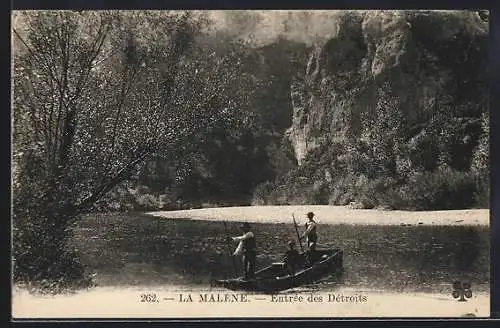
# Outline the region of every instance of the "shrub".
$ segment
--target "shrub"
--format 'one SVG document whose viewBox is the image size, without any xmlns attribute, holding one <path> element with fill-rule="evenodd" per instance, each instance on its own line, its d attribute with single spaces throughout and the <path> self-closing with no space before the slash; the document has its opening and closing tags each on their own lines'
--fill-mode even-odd
<svg viewBox="0 0 500 328">
<path fill-rule="evenodd" d="M 357 178 L 353 175 L 348 175 L 345 177 L 341 178 L 333 183 L 332 188 L 331 186 L 332 191 L 331 191 L 328 203 L 331 205 L 339 205 L 343 206 L 355 201 L 357 195 L 356 192 L 356 180 Z"/>
<path fill-rule="evenodd" d="M 384 178 L 370 179 L 365 175 L 362 174 L 358 176 L 349 175 L 339 180 L 333 184 L 332 191 L 330 195 L 329 204 L 334 205 L 339 205 L 343 206 L 354 202 L 358 208 L 372 208 L 380 206 L 387 207 L 393 209 L 398 208 L 402 205 L 402 201 L 398 191 L 397 182 L 391 178 Z"/>
<path fill-rule="evenodd" d="M 442 167 L 433 172 L 423 172 L 415 175 L 401 191 L 401 195 L 408 209 L 417 210 L 459 209 L 468 208 L 474 205 L 475 181 L 470 173 L 454 170 L 448 167 Z"/>
<path fill-rule="evenodd" d="M 252 205 L 267 205 L 272 204 L 271 199 L 271 194 L 273 190 L 275 187 L 273 183 L 269 181 L 266 181 L 266 182 L 259 184 L 255 189 L 253 193 L 252 201 Z"/>
<path fill-rule="evenodd" d="M 143 210 L 157 210 L 162 208 L 159 197 L 149 194 L 141 194 L 143 195 L 138 195 L 136 198 L 136 209 Z"/>
<path fill-rule="evenodd" d="M 287 191 L 286 196 L 287 203 L 293 205 L 299 205 L 318 204 L 317 199 L 317 193 L 312 186 L 303 186 L 299 188 L 295 186 L 295 188 L 283 189 Z"/>
<path fill-rule="evenodd" d="M 287 194 L 286 189 L 288 188 L 284 185 L 279 185 L 281 186 L 278 186 L 270 193 L 267 201 L 267 205 L 290 205 L 288 202 Z"/>
<path fill-rule="evenodd" d="M 92 278 L 85 270 L 84 266 L 79 260 L 79 255 L 73 245 L 69 242 L 71 235 L 67 226 L 63 231 L 58 231 L 64 243 L 64 247 L 59 247 L 62 242 L 56 243 L 48 236 L 47 227 L 49 225 L 53 226 L 52 220 L 41 216 L 35 217 L 16 215 L 14 219 L 13 236 L 13 243 L 15 246 L 13 249 L 13 277 L 15 281 L 25 285 L 31 290 L 44 293 L 56 293 L 71 290 L 75 288 L 85 288 L 93 286 Z M 33 247 L 35 244 L 40 246 Z"/>
<path fill-rule="evenodd" d="M 397 209 L 404 206 L 404 202 L 400 195 L 396 180 L 392 178 L 378 178 L 373 180 L 367 181 L 367 183 L 360 187 L 361 189 L 359 192 L 360 195 L 357 201 L 362 204 L 363 208 L 367 208 L 382 207 L 390 209 Z"/>
<path fill-rule="evenodd" d="M 159 196 L 160 208 L 160 209 L 167 210 L 175 210 L 179 209 L 179 204 L 180 204 L 178 195 L 174 192 L 170 191 L 167 188 L 164 193 Z"/>
<path fill-rule="evenodd" d="M 323 205 L 327 205 L 329 202 L 329 187 L 326 181 L 322 180 L 316 180 L 313 185 L 312 188 L 312 198 L 313 204 Z"/>
<path fill-rule="evenodd" d="M 482 175 L 476 175 L 474 180 L 475 180 L 475 189 L 474 196 L 474 205 L 479 208 L 490 208 L 490 182 L 489 178 Z"/>
<path fill-rule="evenodd" d="M 131 187 L 127 185 L 117 187 L 111 192 L 103 198 L 94 206 L 94 210 L 100 212 L 111 211 L 120 212 L 135 211 L 174 210 L 193 207 L 193 204 L 186 202 L 180 202 L 177 192 L 166 189 L 163 194 L 158 194 L 150 191 L 150 190 L 147 186 L 139 185 L 135 187 Z"/>
</svg>

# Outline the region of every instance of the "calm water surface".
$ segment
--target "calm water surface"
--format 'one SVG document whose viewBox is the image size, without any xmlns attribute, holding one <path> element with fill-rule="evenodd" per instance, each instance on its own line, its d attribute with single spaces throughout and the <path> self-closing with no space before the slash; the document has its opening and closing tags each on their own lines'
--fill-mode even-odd
<svg viewBox="0 0 500 328">
<path fill-rule="evenodd" d="M 489 226 L 381 226 L 319 225 L 319 248 L 339 247 L 344 249 L 344 275 L 340 281 L 327 279 L 305 289 L 328 290 L 339 288 L 349 288 L 404 292 L 438 292 L 449 293 L 451 284 L 455 279 L 472 281 L 473 291 L 487 292 L 489 287 Z M 229 249 L 225 238 L 227 235 L 222 222 L 164 219 L 139 214 L 89 215 L 77 225 L 75 242 L 89 271 L 97 274 L 96 279 L 100 286 L 157 286 L 175 284 L 181 286 L 200 288 L 208 286 L 211 279 L 234 277 L 235 269 L 228 254 L 237 244 L 232 243 Z M 297 238 L 292 224 L 252 224 L 258 243 L 258 268 L 279 260 L 286 249 L 286 241 Z M 227 222 L 227 232 L 233 236 L 239 235 L 238 222 Z M 236 271 L 241 272 L 241 266 Z"/>
</svg>

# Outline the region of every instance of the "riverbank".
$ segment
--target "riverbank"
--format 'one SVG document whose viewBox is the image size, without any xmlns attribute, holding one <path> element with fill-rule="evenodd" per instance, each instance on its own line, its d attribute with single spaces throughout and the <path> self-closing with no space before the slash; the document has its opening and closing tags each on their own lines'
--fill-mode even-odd
<svg viewBox="0 0 500 328">
<path fill-rule="evenodd" d="M 459 302 L 449 294 L 429 293 L 393 293 L 347 289 L 342 289 L 319 293 L 290 293 L 289 302 L 274 302 L 271 295 L 248 294 L 246 298 L 247 302 L 207 302 L 214 295 L 236 294 L 228 291 L 184 290 L 172 287 L 142 288 L 98 288 L 72 295 L 46 296 L 36 296 L 21 290 L 14 290 L 12 300 L 13 318 L 159 318 L 170 319 L 193 318 L 270 318 L 283 317 L 287 318 L 308 317 L 327 318 L 348 317 L 489 317 L 489 294 L 474 294 L 467 302 Z M 156 302 L 144 302 L 143 294 L 155 295 Z M 187 299 L 190 294 L 194 302 L 179 302 L 180 297 Z M 312 302 L 311 294 L 316 301 Z"/>
<path fill-rule="evenodd" d="M 468 315 L 487 316 L 489 308 L 490 231 L 488 225 L 464 225 L 462 221 L 452 225 L 415 225 L 409 226 L 374 224 L 325 224 L 321 225 L 320 248 L 344 248 L 344 274 L 341 281 L 329 280 L 293 292 L 304 296 L 333 294 L 361 299 L 366 295 L 367 302 L 272 303 L 268 299 L 269 295 L 247 304 L 235 303 L 178 302 L 179 293 L 195 291 L 194 301 L 201 290 L 209 288 L 211 279 L 233 278 L 236 270 L 241 272 L 241 261 L 232 262 L 229 255 L 236 244 L 228 245 L 226 236 L 239 233 L 239 221 L 246 219 L 255 222 L 258 217 L 253 213 L 240 213 L 247 216 L 234 216 L 234 208 L 219 210 L 225 213 L 211 220 L 172 219 L 139 213 L 116 213 L 85 216 L 75 227 L 74 242 L 86 270 L 93 275 L 97 287 L 90 290 L 80 290 L 71 295 L 44 296 L 29 294 L 26 290 L 14 289 L 12 301 L 14 316 L 18 318 L 70 318 L 78 317 L 137 318 L 228 317 L 246 317 L 250 314 L 260 317 L 391 317 L 458 317 Z M 279 260 L 286 249 L 286 240 L 297 238 L 291 219 L 286 217 L 290 210 L 294 210 L 298 222 L 303 222 L 303 214 L 309 209 L 318 212 L 318 221 L 324 223 L 327 216 L 316 207 L 284 207 L 251 227 L 258 236 L 258 251 L 257 264 L 259 268 Z M 455 279 L 472 283 L 473 297 L 466 302 L 459 302 L 451 296 L 452 284 Z M 156 294 L 160 302 L 141 302 L 141 295 Z M 260 207 L 267 215 L 272 207 Z M 231 219 L 225 227 L 221 221 Z M 258 210 L 247 206 L 246 210 Z"/>
<path fill-rule="evenodd" d="M 488 209 L 449 210 L 445 211 L 391 211 L 372 209 L 357 209 L 347 206 L 312 205 L 308 206 L 252 206 L 209 208 L 175 211 L 159 211 L 145 213 L 157 217 L 175 219 L 209 220 L 218 221 L 245 221 L 263 223 L 291 223 L 293 213 L 299 222 L 305 221 L 305 213 L 311 211 L 315 213 L 315 218 L 319 223 L 332 224 L 371 225 L 468 225 L 476 225 L 489 226 L 490 215 Z"/>
</svg>

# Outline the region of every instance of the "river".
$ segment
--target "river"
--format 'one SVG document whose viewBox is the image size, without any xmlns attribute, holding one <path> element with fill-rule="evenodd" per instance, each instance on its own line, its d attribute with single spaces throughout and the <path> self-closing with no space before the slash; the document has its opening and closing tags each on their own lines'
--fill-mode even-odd
<svg viewBox="0 0 500 328">
<path fill-rule="evenodd" d="M 344 274 L 341 281 L 327 279 L 309 288 L 329 290 L 337 286 L 399 292 L 451 292 L 451 283 L 456 280 L 472 282 L 473 290 L 480 292 L 489 292 L 489 226 L 413 226 L 319 225 L 319 248 L 342 248 L 344 252 Z M 79 223 L 75 239 L 88 270 L 95 273 L 98 284 L 102 286 L 126 285 L 131 286 L 172 284 L 199 287 L 208 286 L 211 279 L 229 278 L 235 275 L 235 268 L 228 254 L 236 245 L 228 249 L 225 227 L 221 222 L 165 219 L 138 214 L 89 216 Z M 279 260 L 286 250 L 286 242 L 297 238 L 292 224 L 273 224 L 259 223 L 252 226 L 257 239 L 258 247 L 257 268 Z M 238 222 L 228 222 L 228 235 L 239 235 Z M 241 267 L 237 267 L 236 272 L 241 273 Z"/>
<path fill-rule="evenodd" d="M 226 236 L 239 234 L 237 218 L 227 224 L 227 234 L 222 222 L 204 220 L 168 219 L 142 214 L 124 214 L 88 215 L 76 225 L 74 242 L 88 271 L 95 275 L 96 287 L 68 295 L 44 296 L 28 294 L 25 290 L 15 289 L 13 293 L 13 316 L 36 318 L 177 318 L 320 317 L 324 318 L 347 317 L 438 317 L 489 316 L 489 227 L 482 225 L 441 226 L 419 225 L 406 226 L 392 225 L 378 225 L 322 224 L 318 226 L 319 238 L 318 248 L 342 248 L 344 252 L 344 273 L 340 279 L 326 278 L 317 283 L 278 293 L 287 302 L 274 302 L 271 295 L 245 293 L 249 303 L 206 302 L 206 300 L 231 299 L 235 292 L 210 288 L 210 280 L 233 277 L 236 271 L 228 254 L 236 245 L 227 246 Z M 258 244 L 257 266 L 261 267 L 278 260 L 285 251 L 287 241 L 297 237 L 293 225 L 284 223 L 254 223 L 253 228 Z M 472 283 L 472 297 L 466 302 L 458 302 L 452 295 L 452 284 L 455 280 Z M 180 302 L 191 298 L 194 302 Z"/>
</svg>

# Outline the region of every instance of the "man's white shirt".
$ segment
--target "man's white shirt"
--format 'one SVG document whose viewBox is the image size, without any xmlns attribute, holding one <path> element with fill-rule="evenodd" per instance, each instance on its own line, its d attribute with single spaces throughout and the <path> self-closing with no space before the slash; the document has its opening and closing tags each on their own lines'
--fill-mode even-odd
<svg viewBox="0 0 500 328">
<path fill-rule="evenodd" d="M 233 241 L 239 241 L 239 243 L 233 255 L 241 255 L 243 252 L 243 241 L 254 237 L 254 236 L 253 232 L 248 232 L 240 236 L 236 237 L 232 237 Z"/>
</svg>

